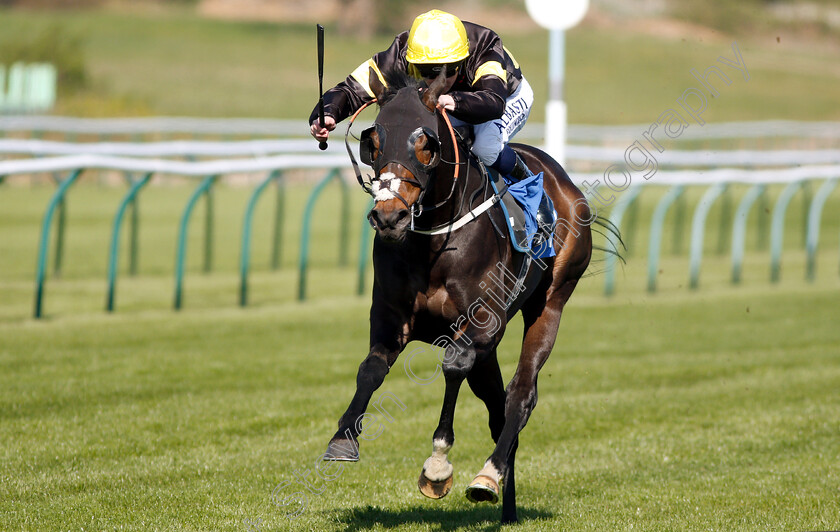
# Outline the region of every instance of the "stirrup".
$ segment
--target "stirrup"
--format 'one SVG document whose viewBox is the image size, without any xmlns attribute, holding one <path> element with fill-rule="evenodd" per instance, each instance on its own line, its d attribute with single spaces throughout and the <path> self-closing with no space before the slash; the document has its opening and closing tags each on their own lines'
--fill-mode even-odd
<svg viewBox="0 0 840 532">
<path fill-rule="evenodd" d="M 545 241 L 552 239 L 553 232 L 557 223 L 557 214 L 553 202 L 544 190 L 536 216 L 538 230 L 534 237 L 531 245 L 532 249 L 540 249 Z"/>
</svg>

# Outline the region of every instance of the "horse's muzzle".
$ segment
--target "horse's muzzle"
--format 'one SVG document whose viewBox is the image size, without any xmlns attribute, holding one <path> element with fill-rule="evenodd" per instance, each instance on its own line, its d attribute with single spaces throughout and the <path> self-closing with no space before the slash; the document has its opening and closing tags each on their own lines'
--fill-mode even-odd
<svg viewBox="0 0 840 532">
<path fill-rule="evenodd" d="M 410 213 L 408 209 L 403 208 L 386 210 L 378 207 L 374 207 L 369 214 L 368 217 L 371 224 L 383 240 L 390 243 L 399 243 L 404 241 L 408 233 L 410 220 Z"/>
</svg>

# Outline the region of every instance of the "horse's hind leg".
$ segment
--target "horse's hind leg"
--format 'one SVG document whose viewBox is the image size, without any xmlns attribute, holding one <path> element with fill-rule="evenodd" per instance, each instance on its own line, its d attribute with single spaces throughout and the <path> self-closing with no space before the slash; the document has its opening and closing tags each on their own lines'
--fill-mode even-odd
<svg viewBox="0 0 840 532">
<path fill-rule="evenodd" d="M 475 395 L 484 402 L 488 410 L 491 436 L 494 442 L 498 441 L 505 424 L 505 391 L 495 349 L 494 349 L 489 359 L 474 368 L 467 376 L 468 382 Z M 476 483 L 468 489 L 466 494 L 469 500 L 473 502 L 487 501 L 493 503 L 498 501 L 499 490 L 497 480 L 487 476 L 482 483 Z"/>
<path fill-rule="evenodd" d="M 502 522 L 517 522 L 515 495 L 514 463 L 519 433 L 525 426 L 537 402 L 537 380 L 538 374 L 548 357 L 553 347 L 563 307 L 574 289 L 577 279 L 565 283 L 550 295 L 545 305 L 526 306 L 523 310 L 526 328 L 521 357 L 516 372 L 506 389 L 505 414 L 505 424 L 494 450 L 482 469 L 467 489 L 470 500 L 470 493 L 486 489 L 489 479 L 499 483 L 504 479 L 504 493 L 502 515 Z"/>
</svg>

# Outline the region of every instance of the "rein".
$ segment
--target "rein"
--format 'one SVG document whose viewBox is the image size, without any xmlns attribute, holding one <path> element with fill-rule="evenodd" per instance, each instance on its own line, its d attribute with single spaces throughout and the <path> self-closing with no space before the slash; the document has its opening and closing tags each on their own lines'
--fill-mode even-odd
<svg viewBox="0 0 840 532">
<path fill-rule="evenodd" d="M 352 126 L 359 114 L 370 105 L 377 102 L 377 98 L 370 101 L 362 105 L 352 116 L 348 124 L 345 135 L 345 146 L 348 154 L 358 182 L 365 192 L 373 196 L 371 186 L 365 183 L 359 166 L 353 153 L 349 143 L 349 138 Z"/>
<path fill-rule="evenodd" d="M 401 196 L 395 195 L 402 200 L 410 210 L 411 220 L 410 230 L 415 233 L 427 235 L 436 235 L 445 234 L 461 228 L 477 218 L 501 200 L 502 196 L 507 192 L 507 186 L 456 220 L 427 229 L 419 229 L 415 227 L 414 220 L 424 212 L 434 210 L 443 206 L 452 198 L 460 175 L 460 151 L 455 132 L 445 108 L 438 108 L 447 126 L 455 153 L 453 180 L 452 186 L 448 195 L 444 200 L 430 207 L 423 207 L 422 200 L 428 188 L 421 186 L 421 195 L 417 202 L 409 206 Z M 360 113 L 370 105 L 377 102 L 377 99 L 373 99 L 360 107 L 352 116 L 348 124 L 345 135 L 345 146 L 358 182 L 366 193 L 373 195 L 372 186 L 365 182 L 358 163 L 350 146 L 349 139 L 352 126 Z M 419 208 L 415 208 L 419 202 Z"/>
</svg>

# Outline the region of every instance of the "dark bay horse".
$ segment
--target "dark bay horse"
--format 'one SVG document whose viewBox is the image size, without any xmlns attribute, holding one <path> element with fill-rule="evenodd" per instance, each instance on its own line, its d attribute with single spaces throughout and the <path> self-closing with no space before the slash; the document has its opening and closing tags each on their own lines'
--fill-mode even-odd
<svg viewBox="0 0 840 532">
<path fill-rule="evenodd" d="M 593 219 L 587 201 L 559 164 L 537 148 L 515 144 L 515 149 L 533 171 L 544 171 L 544 188 L 555 204 L 559 222 L 550 241 L 557 253 L 553 258 L 533 260 L 526 276 L 517 276 L 523 253 L 515 252 L 505 229 L 504 215 L 498 203 L 473 218 L 467 214 L 492 197 L 493 190 L 452 134 L 445 115 L 435 108 L 446 79 L 440 78 L 428 86 L 388 81 L 387 89 L 373 72 L 369 81 L 381 108 L 374 125 L 361 138 L 362 159 L 375 169 L 370 191 L 377 199 L 369 217 L 376 231 L 373 255 L 375 277 L 370 315 L 370 351 L 358 369 L 357 389 L 323 458 L 327 460 L 358 461 L 358 437 L 365 439 L 360 422 L 372 397 L 407 344 L 414 340 L 432 344 L 444 353 L 441 365 L 445 381 L 445 393 L 439 424 L 433 435 L 433 453 L 426 461 L 418 483 L 422 494 L 434 498 L 444 497 L 452 486 L 453 466 L 446 457 L 454 442 L 453 419 L 458 392 L 465 378 L 475 395 L 486 404 L 494 450 L 465 492 L 470 501 L 503 501 L 502 522 L 516 522 L 514 463 L 519 435 L 537 403 L 537 375 L 554 347 L 562 310 L 588 266 L 593 249 L 589 224 Z M 524 339 L 516 372 L 505 389 L 497 357 L 497 347 L 503 337 L 507 321 L 521 310 L 524 320 Z M 462 227 L 451 224 L 469 219 Z"/>
</svg>

